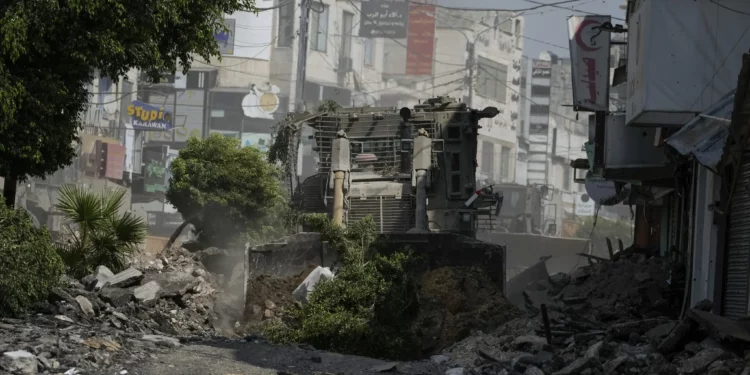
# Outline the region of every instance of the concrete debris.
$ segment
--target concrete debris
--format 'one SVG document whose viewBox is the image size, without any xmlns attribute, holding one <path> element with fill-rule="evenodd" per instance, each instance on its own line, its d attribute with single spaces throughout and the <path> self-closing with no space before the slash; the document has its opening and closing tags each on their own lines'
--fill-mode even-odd
<svg viewBox="0 0 750 375">
<path fill-rule="evenodd" d="M 306 304 L 308 295 L 313 291 L 315 286 L 321 279 L 325 280 L 333 278 L 334 276 L 329 267 L 322 267 L 318 266 L 313 270 L 293 292 L 292 294 L 297 300 Z"/>
<path fill-rule="evenodd" d="M 526 316 L 506 323 L 496 329 L 475 333 L 447 349 L 444 354 L 450 357 L 446 364 L 464 368 L 469 374 L 554 375 L 708 374 L 712 375 L 741 374 L 750 375 L 750 337 L 750 324 L 721 317 L 708 312 L 712 306 L 711 301 L 702 301 L 687 311 L 683 320 L 677 320 L 681 307 L 675 296 L 682 296 L 683 290 L 674 291 L 665 279 L 669 265 L 665 260 L 641 254 L 622 255 L 615 260 L 593 264 L 579 269 L 572 275 L 555 274 L 529 283 L 524 291 Z M 540 311 L 543 302 L 549 319 L 549 331 L 545 330 Z M 745 358 L 737 357 L 747 349 Z M 552 339 L 548 344 L 546 334 Z"/>
<path fill-rule="evenodd" d="M 92 317 L 95 316 L 95 312 L 92 304 L 86 297 L 82 296 L 78 296 L 75 298 L 78 303 L 79 307 L 84 314 L 88 317 Z"/>
<path fill-rule="evenodd" d="M 134 289 L 133 294 L 136 300 L 136 301 L 144 303 L 152 301 L 157 299 L 161 289 L 160 285 L 155 281 L 150 281 Z"/>
<path fill-rule="evenodd" d="M 114 287 L 123 288 L 131 286 L 138 285 L 143 278 L 143 273 L 136 269 L 131 267 L 113 276 L 107 280 L 104 284 L 104 286 L 109 286 Z"/>
<path fill-rule="evenodd" d="M 156 266 L 138 268 L 134 266 L 115 275 L 105 267 L 97 267 L 96 272 L 79 281 L 64 277 L 60 286 L 51 293 L 49 302 L 23 320 L 0 318 L 0 373 L 19 374 L 49 373 L 54 374 L 86 374 L 90 373 L 127 374 L 130 367 L 134 368 L 159 353 L 181 346 L 180 338 L 189 337 L 200 339 L 220 336 L 216 326 L 218 318 L 215 308 L 217 290 L 210 286 L 215 284 L 214 276 L 203 268 L 202 264 L 184 250 L 175 250 L 166 257 L 169 270 L 161 273 Z M 198 285 L 203 286 L 196 292 Z"/>
<path fill-rule="evenodd" d="M 18 350 L 20 351 L 5 352 L 0 359 L 0 368 L 10 373 L 21 374 L 37 374 L 37 363 L 36 356 L 24 350 Z"/>
</svg>

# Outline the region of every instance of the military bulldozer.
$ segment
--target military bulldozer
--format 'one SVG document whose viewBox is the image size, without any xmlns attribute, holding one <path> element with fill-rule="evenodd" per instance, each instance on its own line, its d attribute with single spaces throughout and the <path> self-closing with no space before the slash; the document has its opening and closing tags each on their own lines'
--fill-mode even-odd
<svg viewBox="0 0 750 375">
<path fill-rule="evenodd" d="M 301 181 L 295 189 L 293 201 L 301 213 L 327 213 L 336 223 L 345 226 L 371 214 L 383 238 L 394 247 L 407 247 L 426 256 L 432 268 L 461 266 L 480 267 L 503 289 L 506 281 L 506 249 L 516 245 L 518 253 L 534 253 L 537 258 L 525 261 L 527 267 L 537 262 L 550 244 L 531 242 L 512 244 L 505 238 L 493 239 L 494 233 L 479 230 L 488 217 L 495 221 L 502 221 L 504 195 L 503 188 L 477 186 L 477 139 L 481 119 L 494 117 L 500 112 L 492 106 L 478 111 L 447 96 L 427 100 L 411 108 L 340 108 L 328 112 L 311 114 L 290 125 L 289 133 L 294 135 L 289 143 L 288 158 Z M 290 277 L 304 271 L 311 264 L 327 267 L 335 264 L 337 256 L 321 239 L 320 234 L 310 233 L 303 225 L 297 234 L 276 243 L 249 248 L 246 252 L 246 278 L 268 275 Z"/>
</svg>

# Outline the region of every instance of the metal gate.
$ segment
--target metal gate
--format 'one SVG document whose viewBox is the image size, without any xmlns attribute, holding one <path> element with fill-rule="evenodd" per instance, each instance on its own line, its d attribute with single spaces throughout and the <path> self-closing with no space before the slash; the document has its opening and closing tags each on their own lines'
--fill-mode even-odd
<svg viewBox="0 0 750 375">
<path fill-rule="evenodd" d="M 748 310 L 748 294 L 750 275 L 750 151 L 745 151 L 739 170 L 734 194 L 732 198 L 728 223 L 726 258 L 726 263 L 722 309 L 725 316 L 735 318 L 743 318 L 747 316 Z"/>
</svg>

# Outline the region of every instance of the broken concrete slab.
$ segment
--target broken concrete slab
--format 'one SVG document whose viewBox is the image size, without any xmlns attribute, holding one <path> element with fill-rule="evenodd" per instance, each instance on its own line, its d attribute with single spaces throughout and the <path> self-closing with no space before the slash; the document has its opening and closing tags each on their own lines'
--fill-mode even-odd
<svg viewBox="0 0 750 375">
<path fill-rule="evenodd" d="M 660 353 L 665 354 L 673 353 L 684 343 L 691 332 L 697 325 L 692 319 L 688 319 L 686 318 L 676 325 L 674 329 L 670 333 L 659 345 L 657 349 Z"/>
<path fill-rule="evenodd" d="M 101 265 L 97 267 L 97 268 L 92 281 L 93 285 L 93 289 L 96 291 L 100 290 L 105 284 L 116 275 L 108 268 L 105 266 Z"/>
<path fill-rule="evenodd" d="M 533 352 L 537 352 L 546 349 L 544 348 L 548 345 L 546 339 L 542 337 L 533 335 L 525 335 L 523 336 L 519 336 L 514 339 L 511 344 L 516 350 Z"/>
<path fill-rule="evenodd" d="M 672 330 L 677 326 L 678 322 L 676 321 L 671 321 L 666 323 L 659 325 L 647 331 L 645 335 L 651 342 L 658 343 L 671 333 Z"/>
<path fill-rule="evenodd" d="M 666 319 L 657 318 L 655 319 L 646 319 L 616 324 L 611 327 L 608 332 L 611 335 L 616 338 L 626 338 L 635 333 L 641 335 L 652 329 L 668 322 Z"/>
<path fill-rule="evenodd" d="M 136 269 L 131 267 L 115 275 L 108 280 L 103 286 L 104 287 L 108 286 L 113 287 L 123 288 L 130 287 L 136 285 L 140 283 L 144 276 L 140 271 Z"/>
<path fill-rule="evenodd" d="M 727 342 L 735 342 L 750 343 L 750 327 L 738 321 L 706 312 L 693 309 L 687 311 L 686 316 L 694 321 L 709 333 L 709 335 L 717 340 Z"/>
<path fill-rule="evenodd" d="M 611 360 L 604 363 L 602 367 L 604 374 L 610 374 L 612 373 L 629 358 L 627 355 L 622 355 L 624 356 L 619 356 Z"/>
<path fill-rule="evenodd" d="M 713 362 L 725 357 L 727 353 L 720 349 L 713 348 L 709 348 L 701 351 L 694 356 L 684 361 L 683 362 L 679 369 L 680 372 L 685 374 L 692 375 L 703 373 Z"/>
<path fill-rule="evenodd" d="M 178 297 L 187 293 L 200 281 L 188 273 L 177 271 L 172 271 L 159 274 L 153 274 L 146 276 L 143 280 L 144 285 L 153 282 L 157 282 L 161 289 L 161 295 L 164 297 Z"/>
<path fill-rule="evenodd" d="M 545 375 L 543 371 L 537 367 L 536 367 L 532 365 L 530 366 L 528 366 L 524 372 L 523 375 Z"/>
<path fill-rule="evenodd" d="M 594 358 L 599 358 L 600 353 L 604 343 L 603 341 L 599 341 L 590 346 L 587 350 L 585 354 L 585 357 Z"/>
<path fill-rule="evenodd" d="M 552 375 L 574 375 L 579 374 L 585 370 L 596 366 L 599 364 L 599 360 L 595 358 L 586 357 L 582 357 L 575 360 L 571 363 L 559 371 L 553 373 Z"/>
<path fill-rule="evenodd" d="M 19 351 L 5 352 L 0 359 L 0 368 L 10 373 L 21 374 L 37 374 L 37 361 L 36 356 L 26 351 L 20 350 Z"/>
<path fill-rule="evenodd" d="M 180 341 L 176 338 L 166 336 L 158 335 L 145 335 L 140 338 L 144 341 L 151 342 L 159 346 L 169 347 L 176 348 L 181 346 Z"/>
<path fill-rule="evenodd" d="M 81 311 L 88 317 L 93 317 L 96 315 L 92 304 L 86 297 L 80 295 L 75 298 Z"/>
<path fill-rule="evenodd" d="M 136 288 L 133 291 L 133 295 L 136 301 L 143 303 L 149 302 L 158 299 L 162 289 L 159 284 L 155 281 L 151 281 Z"/>
<path fill-rule="evenodd" d="M 115 307 L 120 307 L 125 306 L 133 300 L 133 295 L 134 287 L 124 288 L 111 287 L 105 286 L 100 292 L 100 298 L 104 301 Z"/>
</svg>

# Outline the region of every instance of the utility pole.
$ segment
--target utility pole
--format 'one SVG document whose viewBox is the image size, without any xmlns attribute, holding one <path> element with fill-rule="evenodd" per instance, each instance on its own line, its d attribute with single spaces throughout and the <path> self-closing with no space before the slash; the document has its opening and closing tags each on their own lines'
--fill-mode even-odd
<svg viewBox="0 0 750 375">
<path fill-rule="evenodd" d="M 475 42 L 469 41 L 467 37 L 467 45 L 468 57 L 467 61 L 468 75 L 468 103 L 466 103 L 470 108 L 473 106 L 474 86 L 474 75 L 475 53 Z"/>
<path fill-rule="evenodd" d="M 308 30 L 310 6 L 312 0 L 301 0 L 300 9 L 300 23 L 298 37 L 298 52 L 297 67 L 295 92 L 294 111 L 300 113 L 305 110 L 303 102 L 303 95 L 306 77 L 307 48 L 309 35 Z"/>
</svg>

